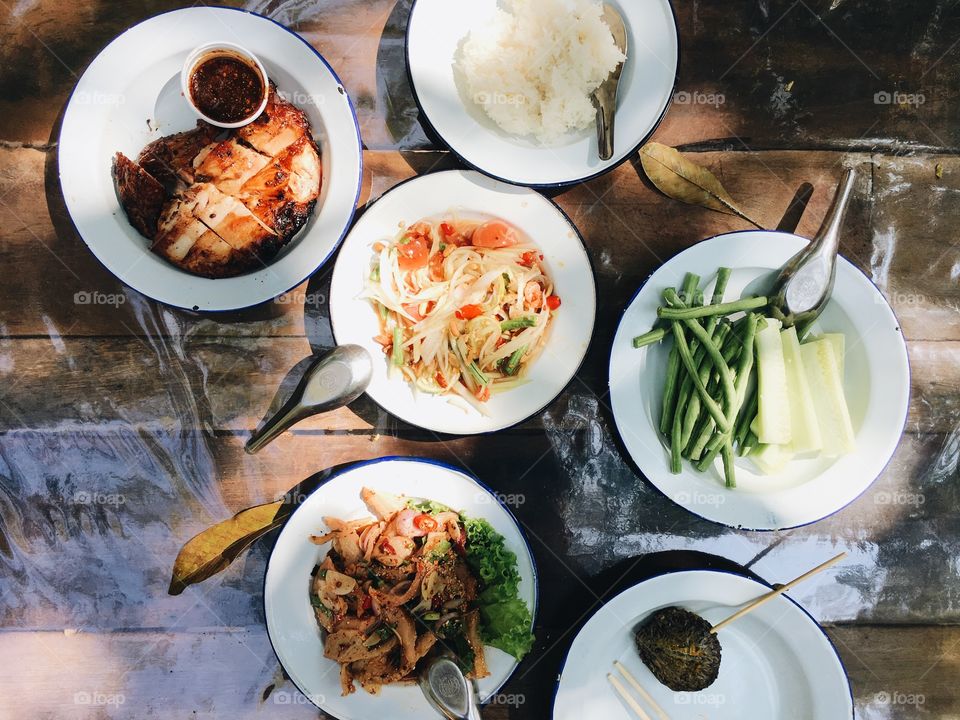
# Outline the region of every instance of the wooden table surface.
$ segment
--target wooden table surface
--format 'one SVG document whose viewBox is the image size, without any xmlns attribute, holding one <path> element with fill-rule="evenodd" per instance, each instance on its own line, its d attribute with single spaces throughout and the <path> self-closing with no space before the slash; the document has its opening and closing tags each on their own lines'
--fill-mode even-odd
<svg viewBox="0 0 960 720">
<path fill-rule="evenodd" d="M 803 181 L 816 187 L 798 232 L 814 233 L 844 164 L 860 168 L 856 197 L 844 229 L 842 253 L 874 281 L 895 308 L 909 342 L 913 393 L 906 432 L 888 469 L 858 501 L 821 523 L 780 533 L 739 532 L 696 519 L 655 492 L 624 457 L 609 411 L 605 369 L 616 320 L 639 283 L 666 259 L 707 236 L 745 227 L 738 219 L 673 203 L 647 186 L 634 162 L 554 197 L 585 235 L 599 283 L 599 313 L 593 344 L 578 379 L 546 411 L 512 430 L 481 438 L 439 437 L 399 422 L 363 398 L 347 408 L 303 423 L 254 458 L 241 449 L 292 367 L 332 343 L 325 301 L 332 262 L 287 297 L 254 310 L 215 317 L 169 309 L 122 286 L 93 257 L 68 220 L 57 180 L 56 140 L 66 99 L 83 69 L 114 36 L 141 19 L 182 4 L 172 0 L 0 0 L 0 374 L 0 718 L 316 717 L 316 712 L 283 677 L 264 631 L 261 578 L 271 542 L 262 542 L 222 574 L 173 598 L 166 592 L 172 560 L 188 537 L 244 507 L 276 498 L 302 478 L 336 464 L 393 454 L 433 457 L 467 468 L 499 491 L 518 496 L 514 511 L 529 531 L 543 586 L 535 649 L 484 716 L 547 718 L 557 669 L 579 620 L 615 586 L 643 571 L 646 553 L 681 550 L 721 554 L 772 581 L 782 581 L 842 549 L 850 555 L 838 568 L 791 592 L 826 627 L 849 670 L 859 718 L 960 718 L 960 535 L 958 477 L 960 388 L 960 124 L 958 117 L 960 8 L 954 0 L 755 0 L 676 0 L 682 47 L 678 96 L 655 138 L 695 154 L 761 222 L 775 225 Z M 335 67 L 356 105 L 365 146 L 362 205 L 410 175 L 458 165 L 420 124 L 403 67 L 403 36 L 410 0 L 256 0 L 249 6 L 299 31 Z M 95 292 L 113 301 L 85 302 Z"/>
</svg>

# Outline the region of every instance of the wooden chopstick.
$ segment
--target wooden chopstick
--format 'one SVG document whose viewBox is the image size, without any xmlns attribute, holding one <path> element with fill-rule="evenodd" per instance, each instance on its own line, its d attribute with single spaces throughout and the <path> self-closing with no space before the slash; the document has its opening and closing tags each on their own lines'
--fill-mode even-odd
<svg viewBox="0 0 960 720">
<path fill-rule="evenodd" d="M 750 612 L 809 578 L 846 557 L 847 553 L 845 551 L 774 590 L 761 596 L 730 616 L 713 626 L 710 632 L 714 633 Z"/>
<path fill-rule="evenodd" d="M 629 693 L 617 677 L 608 672 L 607 677 L 619 695 L 637 715 L 642 720 L 653 720 Z"/>
<path fill-rule="evenodd" d="M 623 664 L 618 661 L 614 661 L 614 666 L 647 704 L 651 706 L 654 711 L 661 720 L 671 720 L 663 709 Z"/>
</svg>

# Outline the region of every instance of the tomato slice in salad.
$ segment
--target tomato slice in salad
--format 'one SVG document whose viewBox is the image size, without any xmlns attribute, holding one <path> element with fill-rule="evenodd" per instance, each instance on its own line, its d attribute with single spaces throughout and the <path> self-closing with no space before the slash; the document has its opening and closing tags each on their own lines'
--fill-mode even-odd
<svg viewBox="0 0 960 720">
<path fill-rule="evenodd" d="M 401 239 L 397 245 L 398 251 L 398 265 L 401 270 L 408 271 L 419 269 L 427 264 L 429 258 L 430 244 L 427 239 L 419 236 L 412 237 L 408 235 Z"/>
<path fill-rule="evenodd" d="M 455 315 L 458 319 L 469 320 L 478 317 L 484 312 L 480 305 L 472 304 L 467 304 L 458 309 L 455 313 Z"/>
<path fill-rule="evenodd" d="M 555 310 L 559 308 L 561 304 L 560 298 L 556 295 L 551 295 L 546 298 L 546 302 L 547 306 L 550 310 Z"/>
<path fill-rule="evenodd" d="M 501 248 L 516 245 L 518 241 L 516 230 L 505 222 L 497 220 L 491 220 L 474 229 L 471 239 L 472 246 L 491 248 Z"/>
</svg>

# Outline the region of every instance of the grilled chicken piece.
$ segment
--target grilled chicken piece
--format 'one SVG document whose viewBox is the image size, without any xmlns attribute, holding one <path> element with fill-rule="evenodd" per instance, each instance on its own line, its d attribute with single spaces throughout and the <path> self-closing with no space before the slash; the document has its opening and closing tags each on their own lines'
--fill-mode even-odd
<svg viewBox="0 0 960 720">
<path fill-rule="evenodd" d="M 254 215 L 242 203 L 232 196 L 220 194 L 220 196 L 198 216 L 201 220 L 233 248 L 235 260 L 244 270 L 258 269 L 274 258 L 283 243 L 282 239 Z"/>
<path fill-rule="evenodd" d="M 261 115 L 251 123 L 236 130 L 237 136 L 261 153 L 271 157 L 278 155 L 284 149 L 302 137 L 309 136 L 309 122 L 304 112 L 282 98 L 272 82 L 267 104 Z"/>
<path fill-rule="evenodd" d="M 244 184 L 237 196 L 265 225 L 271 228 L 286 242 L 305 224 L 313 209 L 320 192 L 322 172 L 319 155 L 313 142 L 308 136 L 303 136 L 285 149 L 259 172 Z"/>
<path fill-rule="evenodd" d="M 179 197 L 173 198 L 164 210 L 159 222 L 158 230 L 151 249 L 167 258 L 176 264 L 181 264 L 199 238 L 210 229 L 197 217 L 197 213 L 202 212 L 210 202 L 208 186 L 193 185 Z"/>
<path fill-rule="evenodd" d="M 137 164 L 118 152 L 113 169 L 118 197 L 134 228 L 153 241 L 151 249 L 186 271 L 208 277 L 228 277 L 264 267 L 307 221 L 319 197 L 322 175 L 319 153 L 310 135 L 307 115 L 281 97 L 272 84 L 267 107 L 258 119 L 247 126 L 227 132 L 199 121 L 195 129 L 153 141 L 140 153 Z"/>
<path fill-rule="evenodd" d="M 115 156 L 113 166 L 115 185 L 120 201 L 132 226 L 145 237 L 151 238 L 156 234 L 158 222 L 166 197 L 166 192 L 161 184 L 146 170 L 123 154 L 118 152 Z"/>
<path fill-rule="evenodd" d="M 238 200 L 219 191 L 212 183 L 200 183 L 192 186 L 170 203 L 160 220 L 158 234 L 152 249 L 185 269 L 211 277 L 228 277 L 259 268 L 274 256 L 280 245 L 276 234 L 266 227 Z"/>
<path fill-rule="evenodd" d="M 218 143 L 213 143 L 202 149 L 193 161 L 194 179 L 197 183 L 212 182 L 221 191 L 230 195 L 236 195 L 245 182 L 254 176 L 270 162 L 270 158 L 241 144 L 233 137 Z"/>
<path fill-rule="evenodd" d="M 212 143 L 223 131 L 200 120 L 194 129 L 173 135 L 160 138 L 147 145 L 141 152 L 138 158 L 138 163 L 162 184 L 169 194 L 173 194 L 184 189 L 194 182 L 193 160 L 202 149 Z"/>
</svg>

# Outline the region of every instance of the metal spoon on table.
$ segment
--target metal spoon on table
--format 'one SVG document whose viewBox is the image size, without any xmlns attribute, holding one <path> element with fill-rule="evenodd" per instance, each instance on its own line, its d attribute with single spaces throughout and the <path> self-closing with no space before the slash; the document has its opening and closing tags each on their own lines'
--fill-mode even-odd
<svg viewBox="0 0 960 720">
<path fill-rule="evenodd" d="M 596 110 L 599 155 L 602 160 L 608 160 L 613 156 L 614 148 L 614 124 L 617 101 L 617 91 L 624 62 L 618 65 L 593 93 L 593 98 Z M 615 43 L 626 57 L 628 49 L 627 39 L 625 26 L 622 18 L 618 11 L 608 3 L 604 3 L 603 10 L 603 19 L 612 33 Z"/>
<path fill-rule="evenodd" d="M 418 683 L 424 695 L 432 707 L 448 720 L 481 720 L 476 691 L 472 682 L 466 678 L 460 668 L 453 659 L 448 656 L 441 655 L 428 662 L 419 673 Z"/>
<path fill-rule="evenodd" d="M 367 350 L 357 345 L 343 345 L 336 348 L 314 361 L 304 374 L 295 390 L 285 404 L 257 430 L 253 432 L 245 446 L 245 451 L 253 455 L 292 425 L 312 415 L 332 410 L 350 403 L 362 394 L 370 383 L 373 368 L 372 359 Z"/>
<path fill-rule="evenodd" d="M 797 326 L 799 331 L 805 330 L 820 314 L 828 302 L 834 286 L 841 228 L 851 195 L 856 176 L 854 168 L 848 168 L 843 176 L 832 203 L 815 238 L 804 248 L 783 265 L 769 294 L 772 315 L 786 327 Z"/>
</svg>

